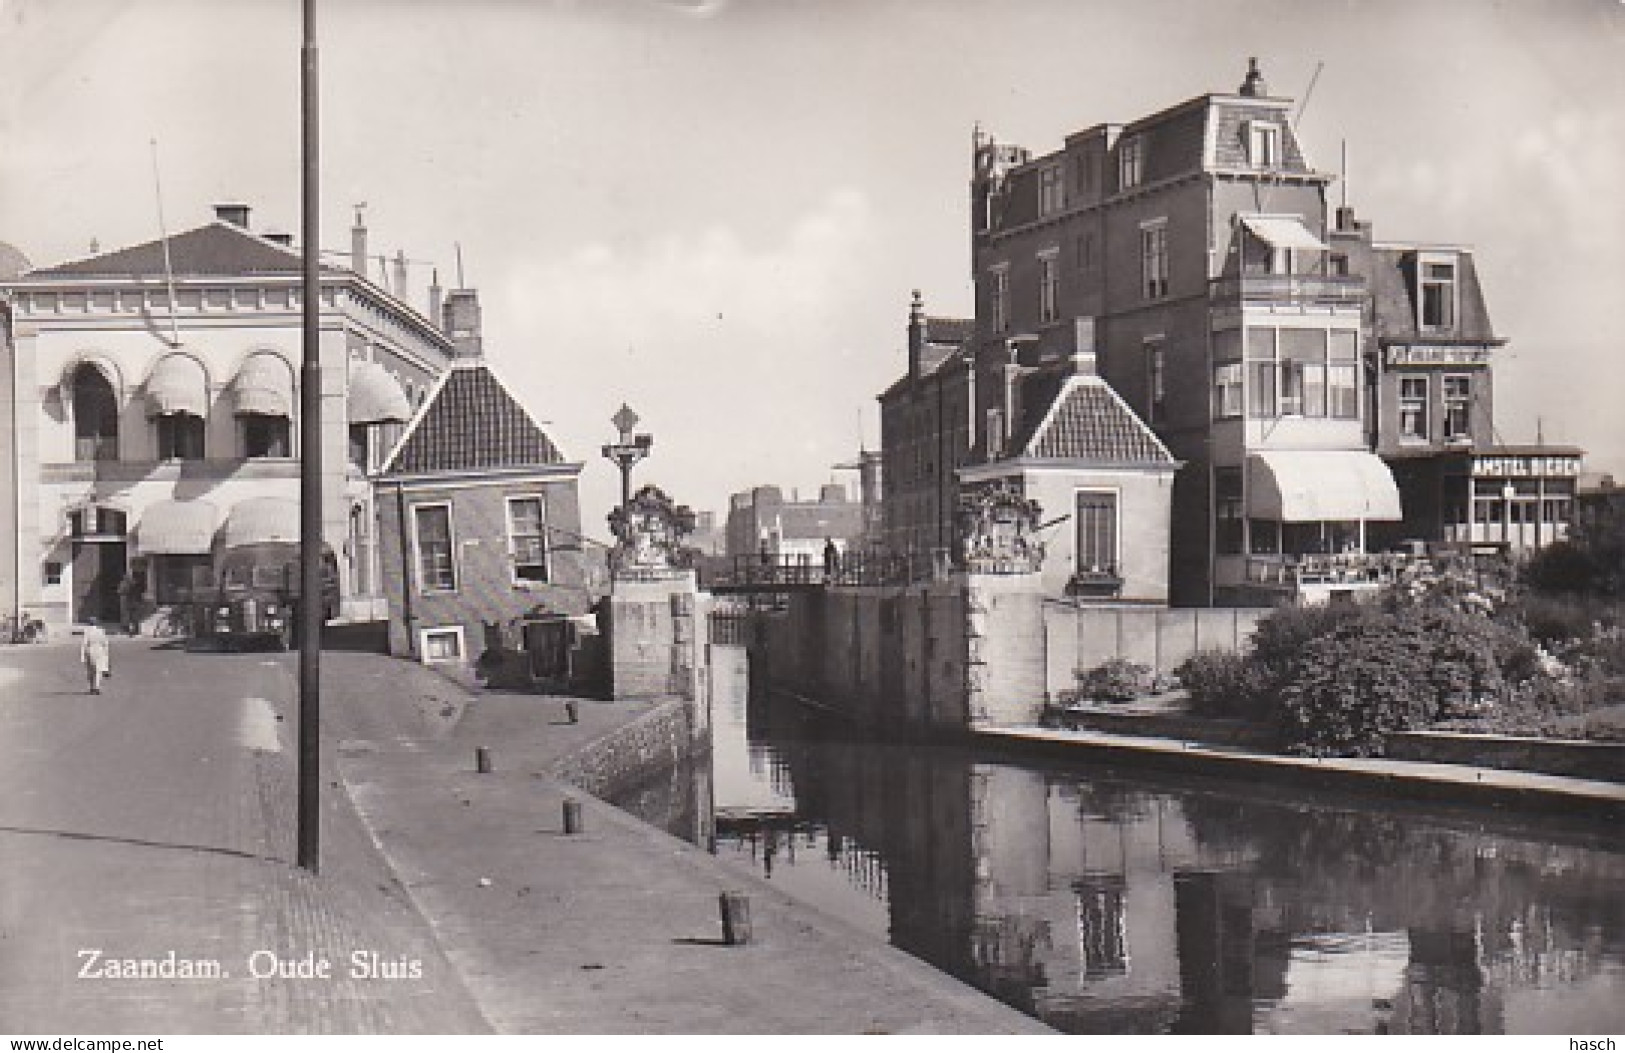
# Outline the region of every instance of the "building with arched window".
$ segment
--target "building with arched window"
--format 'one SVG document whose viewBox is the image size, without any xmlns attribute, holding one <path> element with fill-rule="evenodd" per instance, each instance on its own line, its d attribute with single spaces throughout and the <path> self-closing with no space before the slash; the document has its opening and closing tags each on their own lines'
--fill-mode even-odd
<svg viewBox="0 0 1625 1053">
<path fill-rule="evenodd" d="M 252 233 L 247 206 L 217 206 L 215 221 L 161 240 L 32 270 L 24 262 L 0 271 L 0 410 L 5 464 L 0 477 L 0 612 L 28 611 L 57 626 L 89 617 L 118 621 L 201 599 L 224 537 L 243 538 L 297 520 L 300 468 L 303 257 L 285 238 Z M 453 343 L 436 322 L 440 290 L 430 288 L 426 309 L 407 303 L 403 285 L 366 278 L 366 231 L 358 217 L 349 267 L 323 266 L 320 297 L 323 531 L 340 567 L 342 617 L 367 619 L 385 616 L 370 478 L 414 411 L 406 392 L 430 388 L 453 358 Z"/>
</svg>

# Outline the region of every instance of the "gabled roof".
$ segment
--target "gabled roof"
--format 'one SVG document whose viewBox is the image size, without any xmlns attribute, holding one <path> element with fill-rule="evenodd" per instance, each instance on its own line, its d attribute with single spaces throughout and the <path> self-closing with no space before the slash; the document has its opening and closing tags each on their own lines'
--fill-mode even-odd
<svg viewBox="0 0 1625 1053">
<path fill-rule="evenodd" d="M 216 221 L 168 238 L 168 269 L 177 277 L 241 277 L 255 275 L 300 275 L 303 267 L 303 255 L 227 222 Z M 163 276 L 166 272 L 164 241 L 160 239 L 87 258 L 27 272 L 24 278 Z"/>
<path fill-rule="evenodd" d="M 974 334 L 975 320 L 971 318 L 965 318 L 934 316 L 927 316 L 923 319 L 925 327 L 925 341 L 932 343 L 943 343 L 961 345 L 970 340 Z"/>
<path fill-rule="evenodd" d="M 396 476 L 564 465 L 562 453 L 483 361 L 453 363 L 417 413 L 381 471 L 384 476 Z"/>
<path fill-rule="evenodd" d="M 1176 465 L 1176 461 L 1158 437 L 1101 377 L 1084 374 L 1039 374 L 1029 378 L 1022 393 L 1028 408 L 1013 446 L 1014 456 L 1048 460 L 1086 461 L 1104 465 Z"/>
</svg>

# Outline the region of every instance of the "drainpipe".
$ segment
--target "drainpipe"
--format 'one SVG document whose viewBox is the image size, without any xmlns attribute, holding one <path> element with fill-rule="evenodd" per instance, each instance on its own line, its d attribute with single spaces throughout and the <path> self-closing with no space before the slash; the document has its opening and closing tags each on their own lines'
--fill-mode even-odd
<svg viewBox="0 0 1625 1053">
<path fill-rule="evenodd" d="M 407 634 L 409 654 L 415 657 L 422 657 L 416 654 L 416 639 L 413 630 L 411 563 L 407 542 L 407 532 L 405 516 L 404 483 L 398 479 L 395 484 L 397 505 L 399 543 L 401 556 L 402 614 Z"/>
</svg>

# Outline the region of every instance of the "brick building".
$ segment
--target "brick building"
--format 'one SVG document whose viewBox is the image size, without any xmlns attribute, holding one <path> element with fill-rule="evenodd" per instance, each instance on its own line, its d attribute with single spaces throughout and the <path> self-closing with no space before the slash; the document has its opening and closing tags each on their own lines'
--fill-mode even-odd
<svg viewBox="0 0 1625 1053">
<path fill-rule="evenodd" d="M 1023 411 L 1010 399 L 1025 375 L 1055 368 L 1075 353 L 1094 354 L 1101 375 L 1182 465 L 1172 487 L 1170 595 L 1178 605 L 1269 601 L 1301 594 L 1310 577 L 1371 584 L 1377 550 L 1405 539 L 1494 541 L 1496 514 L 1512 548 L 1556 537 L 1579 450 L 1503 446 L 1494 441 L 1489 360 L 1500 341 L 1490 332 L 1469 250 L 1374 244 L 1349 213 L 1341 230 L 1329 214 L 1325 191 L 1335 176 L 1310 167 L 1292 130 L 1292 99 L 1270 95 L 1255 62 L 1235 93 L 1202 95 L 1125 125 L 1099 124 L 1068 136 L 1061 150 L 1040 157 L 978 133 L 974 141 L 970 225 L 977 316 L 971 341 L 972 461 L 996 460 L 1009 450 Z M 1426 403 L 1431 431 L 1419 435 L 1411 399 Z"/>
<path fill-rule="evenodd" d="M 860 546 L 865 536 L 865 512 L 863 504 L 850 498 L 844 486 L 835 483 L 823 485 L 816 500 L 802 501 L 794 492 L 788 501 L 778 486 L 761 486 L 731 495 L 726 528 L 726 555 L 732 558 L 765 554 L 784 560 L 804 558 L 813 565 L 821 564 L 826 541 L 833 541 L 841 553 Z"/>
<path fill-rule="evenodd" d="M 524 623 L 586 614 L 592 601 L 583 557 L 577 482 L 583 464 L 569 461 L 495 375 L 483 358 L 474 294 L 461 290 L 450 293 L 446 305 L 448 329 L 456 335 L 457 355 L 388 456 L 376 478 L 384 582 L 390 605 L 390 652 L 430 662 L 473 660 L 499 637 L 509 647 L 526 644 Z"/>
</svg>

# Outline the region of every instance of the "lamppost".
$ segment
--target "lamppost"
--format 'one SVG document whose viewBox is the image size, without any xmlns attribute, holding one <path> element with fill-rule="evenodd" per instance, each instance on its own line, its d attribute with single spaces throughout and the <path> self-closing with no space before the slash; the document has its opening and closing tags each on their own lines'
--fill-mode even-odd
<svg viewBox="0 0 1625 1053">
<path fill-rule="evenodd" d="M 624 403 L 611 420 L 619 435 L 619 441 L 602 446 L 602 456 L 614 463 L 621 472 L 621 509 L 626 509 L 631 501 L 630 479 L 633 466 L 649 455 L 653 441 L 652 435 L 646 433 L 633 435 L 633 430 L 641 418 Z"/>
<path fill-rule="evenodd" d="M 1509 480 L 1504 485 L 1501 492 L 1503 499 L 1503 541 L 1506 547 L 1507 555 L 1511 557 L 1512 547 L 1511 531 L 1513 503 L 1517 492 L 1513 483 Z"/>
</svg>

